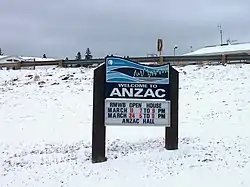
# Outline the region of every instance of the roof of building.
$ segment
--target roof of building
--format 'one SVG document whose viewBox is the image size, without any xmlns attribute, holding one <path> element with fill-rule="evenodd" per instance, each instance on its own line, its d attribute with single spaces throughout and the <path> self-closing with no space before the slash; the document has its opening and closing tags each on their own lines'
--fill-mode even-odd
<svg viewBox="0 0 250 187">
<path fill-rule="evenodd" d="M 185 54 L 183 55 L 209 55 L 224 54 L 241 53 L 250 53 L 250 43 L 243 43 L 239 44 L 231 44 L 219 46 L 214 46 L 206 47 L 196 50 L 196 51 Z"/>
<path fill-rule="evenodd" d="M 2 55 L 0 55 L 0 59 L 7 57 L 8 56 Z"/>
<path fill-rule="evenodd" d="M 21 58 L 25 60 L 29 60 L 30 62 L 30 60 L 41 61 L 48 61 L 59 60 L 57 59 L 51 58 L 47 58 L 33 57 L 25 57 L 21 56 Z"/>
<path fill-rule="evenodd" d="M 46 58 L 32 57 L 21 56 L 11 55 L 0 55 L 0 59 L 7 58 L 16 57 L 14 58 L 19 58 L 20 60 L 27 61 L 52 61 L 57 60 L 59 59 L 50 58 Z"/>
</svg>

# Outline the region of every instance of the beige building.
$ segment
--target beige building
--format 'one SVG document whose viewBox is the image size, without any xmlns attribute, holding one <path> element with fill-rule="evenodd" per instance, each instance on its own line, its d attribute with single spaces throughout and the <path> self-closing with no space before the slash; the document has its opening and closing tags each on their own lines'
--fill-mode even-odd
<svg viewBox="0 0 250 187">
<path fill-rule="evenodd" d="M 8 55 L 10 56 L 4 55 L 0 55 L 0 69 L 6 68 L 7 69 L 12 68 L 10 69 L 15 69 L 16 65 L 12 65 L 17 63 L 20 62 L 32 62 L 37 61 L 41 62 L 46 61 L 55 61 L 58 59 L 48 58 L 31 57 L 16 56 L 14 55 Z"/>
</svg>

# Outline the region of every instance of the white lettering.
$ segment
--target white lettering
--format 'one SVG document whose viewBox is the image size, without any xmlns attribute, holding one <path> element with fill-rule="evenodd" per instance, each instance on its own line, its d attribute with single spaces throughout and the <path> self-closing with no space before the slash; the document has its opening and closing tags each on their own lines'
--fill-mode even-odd
<svg viewBox="0 0 250 187">
<path fill-rule="evenodd" d="M 152 89 L 147 89 L 145 93 L 144 97 L 149 97 L 147 96 L 155 97 L 154 92 L 153 93 Z"/>
<path fill-rule="evenodd" d="M 155 92 L 150 88 L 146 89 L 140 88 L 113 88 L 112 92 L 110 94 L 111 98 L 112 96 L 125 97 L 133 97 L 144 98 L 148 97 L 157 98 L 164 98 L 166 95 L 166 91 L 163 89 L 156 89 Z"/>
<path fill-rule="evenodd" d="M 122 89 L 122 96 L 125 97 L 127 93 L 128 98 L 129 97 L 133 97 L 133 88 L 130 88 L 128 92 L 128 89 Z"/>
<path fill-rule="evenodd" d="M 164 89 L 157 89 L 155 93 L 156 97 L 161 98 L 165 97 L 166 96 L 165 91 Z M 159 92 L 163 92 L 160 96 Z"/>
<path fill-rule="evenodd" d="M 134 97 L 146 97 L 142 95 L 140 95 L 143 91 L 144 90 L 140 88 L 136 88 L 135 91 L 136 91 L 134 95 Z"/>
<path fill-rule="evenodd" d="M 118 84 L 120 88 L 121 87 L 126 87 L 126 84 Z"/>
<path fill-rule="evenodd" d="M 121 97 L 121 94 L 118 88 L 114 88 L 111 93 L 110 96 L 117 96 Z"/>
<path fill-rule="evenodd" d="M 129 87 L 134 88 L 146 88 L 149 86 L 146 84 L 136 84 L 130 83 L 132 84 L 118 84 L 119 87 L 124 87 L 131 88 Z"/>
</svg>

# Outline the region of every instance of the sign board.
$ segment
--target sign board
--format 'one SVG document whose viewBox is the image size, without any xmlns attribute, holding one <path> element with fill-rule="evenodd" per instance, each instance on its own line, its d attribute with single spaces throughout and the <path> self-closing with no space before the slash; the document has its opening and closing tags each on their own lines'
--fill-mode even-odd
<svg viewBox="0 0 250 187">
<path fill-rule="evenodd" d="M 98 163 L 107 161 L 106 155 L 106 126 L 118 125 L 119 126 L 165 126 L 165 148 L 168 150 L 173 150 L 178 149 L 178 109 L 179 87 L 179 75 L 178 71 L 168 64 L 155 66 L 143 65 L 120 57 L 108 56 L 105 59 L 105 63 L 102 64 L 94 70 L 93 93 L 93 105 L 92 128 L 92 163 Z"/>
<path fill-rule="evenodd" d="M 127 125 L 146 126 L 164 126 L 169 127 L 170 123 L 170 96 L 169 73 L 169 64 L 158 66 L 148 66 L 117 57 L 106 57 L 106 71 L 105 100 L 105 125 L 122 125 L 129 126 Z"/>
<path fill-rule="evenodd" d="M 158 39 L 157 42 L 157 50 L 158 52 L 162 52 L 163 50 L 163 40 L 162 39 Z"/>
<path fill-rule="evenodd" d="M 148 100 L 140 99 L 126 99 L 108 98 L 105 102 L 105 118 L 106 124 L 111 125 L 115 125 L 138 126 L 170 126 L 170 122 L 169 118 L 170 112 L 170 102 L 163 99 Z"/>
</svg>

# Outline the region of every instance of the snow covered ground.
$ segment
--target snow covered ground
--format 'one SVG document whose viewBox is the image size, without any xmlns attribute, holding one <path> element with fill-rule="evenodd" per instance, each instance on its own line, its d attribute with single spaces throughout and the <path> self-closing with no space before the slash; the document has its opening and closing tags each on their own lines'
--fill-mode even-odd
<svg viewBox="0 0 250 187">
<path fill-rule="evenodd" d="M 250 65 L 230 65 L 226 66 L 190 66 L 179 68 L 180 76 L 180 97 L 179 110 L 180 114 L 179 149 L 174 151 L 168 151 L 164 149 L 164 127 L 107 127 L 107 153 L 108 161 L 100 164 L 91 164 L 91 155 L 92 84 L 93 70 L 80 68 L 74 69 L 52 68 L 46 68 L 34 70 L 20 70 L 0 71 L 0 187 L 15 186 L 19 187 L 26 186 L 51 186 L 55 187 L 60 186 L 118 187 L 165 186 L 195 187 L 250 186 L 250 179 L 248 175 L 250 171 L 250 114 L 250 72 Z"/>
</svg>

